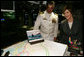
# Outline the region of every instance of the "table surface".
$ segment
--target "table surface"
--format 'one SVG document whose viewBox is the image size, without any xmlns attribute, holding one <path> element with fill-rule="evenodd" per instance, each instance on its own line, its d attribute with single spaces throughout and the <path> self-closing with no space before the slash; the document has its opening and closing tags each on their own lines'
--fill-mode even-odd
<svg viewBox="0 0 84 57">
<path fill-rule="evenodd" d="M 29 44 L 27 40 L 20 42 L 11 46 L 4 49 L 3 48 L 4 52 L 2 55 L 2 57 L 5 53 L 5 52 L 9 51 L 10 52 L 9 56 L 63 56 L 64 54 L 64 52 L 65 54 L 68 48 L 67 45 L 55 42 L 47 40 L 44 41 L 44 42 L 33 44 L 31 46 L 30 42 Z"/>
</svg>

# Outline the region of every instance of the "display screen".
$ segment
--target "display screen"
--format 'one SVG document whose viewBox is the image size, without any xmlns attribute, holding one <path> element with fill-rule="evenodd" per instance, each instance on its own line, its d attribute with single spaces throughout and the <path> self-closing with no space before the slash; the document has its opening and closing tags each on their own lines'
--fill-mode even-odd
<svg viewBox="0 0 84 57">
<path fill-rule="evenodd" d="M 6 20 L 6 18 L 9 19 L 15 19 L 15 12 L 3 12 L 3 16 Z"/>
</svg>

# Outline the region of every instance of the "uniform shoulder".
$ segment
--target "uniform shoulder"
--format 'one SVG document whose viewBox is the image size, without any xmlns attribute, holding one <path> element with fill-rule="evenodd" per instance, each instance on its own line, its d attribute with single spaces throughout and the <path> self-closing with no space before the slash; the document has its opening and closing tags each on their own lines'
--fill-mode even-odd
<svg viewBox="0 0 84 57">
<path fill-rule="evenodd" d="M 45 13 L 43 12 L 39 12 L 39 15 L 43 15 Z"/>
<path fill-rule="evenodd" d="M 59 15 L 57 13 L 53 13 L 57 16 Z"/>
</svg>

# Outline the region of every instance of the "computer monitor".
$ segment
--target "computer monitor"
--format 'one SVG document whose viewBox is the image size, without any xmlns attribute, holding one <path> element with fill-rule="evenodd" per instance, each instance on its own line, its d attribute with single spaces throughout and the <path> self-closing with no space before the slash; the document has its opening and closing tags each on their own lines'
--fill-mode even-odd
<svg viewBox="0 0 84 57">
<path fill-rule="evenodd" d="M 31 44 L 42 42 L 45 40 L 43 39 L 41 34 L 40 31 L 41 30 L 32 30 L 30 31 L 26 31 L 28 39 L 28 42 Z"/>
</svg>

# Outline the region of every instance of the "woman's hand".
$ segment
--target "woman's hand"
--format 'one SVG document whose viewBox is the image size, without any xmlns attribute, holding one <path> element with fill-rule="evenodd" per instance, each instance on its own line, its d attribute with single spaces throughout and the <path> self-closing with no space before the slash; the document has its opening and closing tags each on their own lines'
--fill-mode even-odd
<svg viewBox="0 0 84 57">
<path fill-rule="evenodd" d="M 72 44 L 74 43 L 71 41 L 71 37 L 69 37 L 69 43 Z"/>
<path fill-rule="evenodd" d="M 71 41 L 71 37 L 69 37 L 69 41 Z"/>
<path fill-rule="evenodd" d="M 78 43 L 77 42 L 77 38 L 75 41 L 74 39 L 74 44 Z"/>
</svg>

